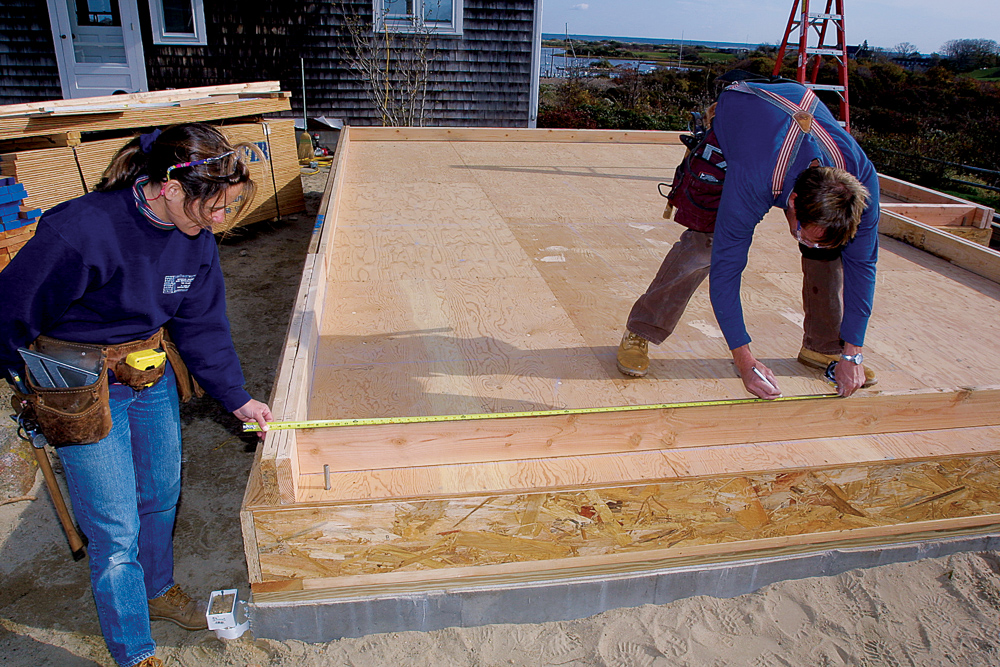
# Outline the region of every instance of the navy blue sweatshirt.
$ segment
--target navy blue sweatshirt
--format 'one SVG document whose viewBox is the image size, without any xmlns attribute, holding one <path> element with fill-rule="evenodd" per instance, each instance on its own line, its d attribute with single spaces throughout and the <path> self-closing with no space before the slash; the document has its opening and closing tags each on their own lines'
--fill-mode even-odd
<svg viewBox="0 0 1000 667">
<path fill-rule="evenodd" d="M 191 238 L 175 228 L 165 229 L 156 226 L 139 211 L 131 188 L 108 192 L 94 192 L 53 207 L 40 218 L 35 234 L 0 274 L 0 371 L 24 367 L 16 348 L 25 347 L 40 334 L 68 341 L 96 344 L 116 344 L 150 337 L 165 325 L 192 374 L 207 391 L 231 412 L 250 400 L 232 340 L 226 311 L 224 282 L 214 237 L 206 230 Z"/>
</svg>

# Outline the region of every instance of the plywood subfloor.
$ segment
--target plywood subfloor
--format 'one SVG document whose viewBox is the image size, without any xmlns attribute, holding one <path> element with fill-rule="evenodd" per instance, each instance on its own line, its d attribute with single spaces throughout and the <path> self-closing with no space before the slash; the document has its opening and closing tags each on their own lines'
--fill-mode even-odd
<svg viewBox="0 0 1000 667">
<path fill-rule="evenodd" d="M 517 587 L 545 580 L 569 600 L 577 580 L 858 546 L 864 548 L 994 530 L 1000 525 L 1000 286 L 920 250 L 882 236 L 875 307 L 864 352 L 881 383 L 851 399 L 822 398 L 568 415 L 300 430 L 269 435 L 247 492 L 242 519 L 255 601 L 274 605 L 379 599 L 457 586 Z M 285 357 L 283 411 L 291 420 L 446 415 L 695 402 L 747 398 L 702 286 L 673 337 L 651 349 L 651 371 L 645 379 L 625 378 L 615 368 L 615 352 L 628 312 L 683 229 L 663 216 L 657 184 L 671 179 L 684 147 L 654 143 L 475 140 L 476 131 L 425 142 L 423 132 L 398 130 L 396 141 L 354 130 L 341 149 L 318 253 L 307 267 Z M 787 398 L 830 393 L 819 373 L 796 363 L 802 325 L 800 257 L 782 215 L 775 210 L 759 225 L 744 278 L 744 308 L 756 356 L 773 369 Z"/>
<path fill-rule="evenodd" d="M 657 183 L 670 180 L 684 147 L 644 144 L 356 141 L 351 143 L 333 246 L 309 409 L 309 418 L 377 417 L 537 410 L 724 399 L 746 396 L 711 310 L 707 282 L 695 296 L 676 333 L 662 345 L 651 347 L 650 374 L 644 379 L 627 379 L 616 370 L 614 356 L 629 309 L 683 228 L 661 218 L 665 201 L 657 194 Z M 863 393 L 997 384 L 1000 373 L 1000 286 L 901 243 L 882 236 L 876 297 L 866 345 L 866 362 L 879 374 L 880 384 Z M 779 211 L 773 210 L 759 226 L 744 279 L 744 308 L 755 354 L 773 369 L 786 396 L 829 392 L 818 373 L 794 361 L 801 342 L 801 277 L 798 252 Z"/>
</svg>

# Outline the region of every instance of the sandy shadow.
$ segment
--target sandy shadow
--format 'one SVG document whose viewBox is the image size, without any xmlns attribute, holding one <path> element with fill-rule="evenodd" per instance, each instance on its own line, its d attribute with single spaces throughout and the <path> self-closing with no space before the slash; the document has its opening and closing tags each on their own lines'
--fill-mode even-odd
<svg viewBox="0 0 1000 667">
<path fill-rule="evenodd" d="M 53 631 L 77 635 L 102 646 L 103 642 L 90 587 L 88 560 L 74 561 L 56 511 L 39 473 L 31 493 L 37 500 L 3 508 L 4 512 L 17 513 L 16 526 L 0 545 L 0 624 L 0 664 L 9 665 L 94 665 L 92 661 L 31 636 L 34 630 L 47 637 Z M 50 458 L 60 480 L 58 459 L 50 452 Z M 24 662 L 18 662 L 20 653 L 25 657 Z"/>
<path fill-rule="evenodd" d="M 3 664 L 7 667 L 36 667 L 40 665 L 49 665 L 61 667 L 101 667 L 99 663 L 87 658 L 76 655 L 60 647 L 38 641 L 28 636 L 10 632 L 0 628 L 0 653 L 3 657 Z"/>
</svg>

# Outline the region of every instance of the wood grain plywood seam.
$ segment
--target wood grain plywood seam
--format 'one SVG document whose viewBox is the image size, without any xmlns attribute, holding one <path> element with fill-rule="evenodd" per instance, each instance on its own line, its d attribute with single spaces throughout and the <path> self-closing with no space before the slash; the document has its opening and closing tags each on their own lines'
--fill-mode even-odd
<svg viewBox="0 0 1000 667">
<path fill-rule="evenodd" d="M 760 402 L 646 409 L 630 411 L 466 421 L 310 429 L 299 434 L 301 472 L 318 472 L 327 464 L 332 471 L 457 463 L 596 454 L 795 439 L 804 432 L 818 438 L 1000 424 L 1000 386 L 973 389 L 916 391 L 898 394 L 887 393 L 848 400 L 833 398 L 818 398 L 805 401 Z"/>
<path fill-rule="evenodd" d="M 571 458 L 547 458 L 340 472 L 329 475 L 331 490 L 325 490 L 325 478 L 319 474 L 303 474 L 300 479 L 298 503 L 349 503 L 377 499 L 448 497 L 482 492 L 527 493 L 542 488 L 577 488 L 661 481 L 671 479 L 709 478 L 737 474 L 761 474 L 778 470 L 795 471 L 823 467 L 840 468 L 863 463 L 928 460 L 963 455 L 990 455 L 1000 449 L 1000 427 L 969 427 L 925 432 L 830 438 L 599 455 L 582 455 Z"/>
</svg>

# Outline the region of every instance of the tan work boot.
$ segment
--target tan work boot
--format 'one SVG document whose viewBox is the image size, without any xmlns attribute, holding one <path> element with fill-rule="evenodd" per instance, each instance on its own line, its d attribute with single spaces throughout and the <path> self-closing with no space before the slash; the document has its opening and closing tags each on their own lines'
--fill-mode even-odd
<svg viewBox="0 0 1000 667">
<path fill-rule="evenodd" d="M 617 351 L 617 367 L 623 374 L 635 377 L 642 377 L 647 374 L 649 365 L 648 348 L 648 341 L 638 335 L 626 330 Z"/>
<path fill-rule="evenodd" d="M 840 354 L 824 354 L 802 347 L 798 354 L 797 360 L 804 365 L 814 368 L 825 370 L 831 362 L 841 362 Z M 865 381 L 861 387 L 866 388 L 875 385 L 878 381 L 874 371 L 863 365 Z"/>
<path fill-rule="evenodd" d="M 206 605 L 195 601 L 182 590 L 179 585 L 175 585 L 163 595 L 148 601 L 149 614 L 150 620 L 165 620 L 170 621 L 187 630 L 200 630 L 207 629 Z"/>
<path fill-rule="evenodd" d="M 137 667 L 163 667 L 164 663 L 159 659 L 154 656 L 151 656 L 134 666 Z"/>
</svg>

